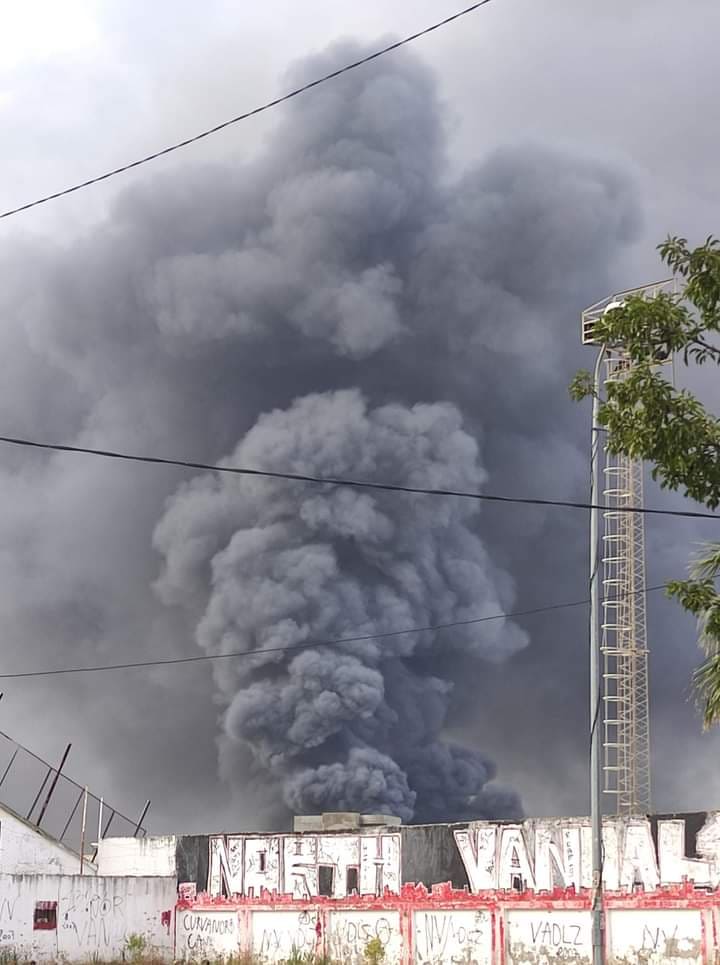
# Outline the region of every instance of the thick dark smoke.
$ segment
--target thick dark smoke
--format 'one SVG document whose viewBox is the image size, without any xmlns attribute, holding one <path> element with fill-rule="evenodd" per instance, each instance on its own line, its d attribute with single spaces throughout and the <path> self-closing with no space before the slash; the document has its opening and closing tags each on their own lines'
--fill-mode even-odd
<svg viewBox="0 0 720 965">
<path fill-rule="evenodd" d="M 575 446 L 578 421 L 564 390 L 577 360 L 577 313 L 590 292 L 604 294 L 615 260 L 637 230 L 632 184 L 616 168 L 529 144 L 497 151 L 451 180 L 433 75 L 407 52 L 327 85 L 285 110 L 258 161 L 243 167 L 188 168 L 127 190 L 107 223 L 61 252 L 32 243 L 4 256 L 3 316 L 13 322 L 17 342 L 3 391 L 13 431 L 272 469 L 501 492 L 573 495 L 584 482 L 584 459 Z M 499 513 L 464 501 L 361 492 L 251 479 L 200 477 L 179 485 L 174 474 L 52 459 L 42 463 L 19 456 L 1 486 L 18 507 L 14 523 L 3 522 L 5 545 L 28 569 L 5 582 L 2 606 L 20 636 L 52 632 L 58 657 L 185 653 L 192 638 L 205 653 L 248 652 L 247 659 L 217 661 L 212 670 L 217 707 L 209 714 L 208 686 L 166 676 L 95 699 L 114 720 L 114 751 L 131 743 L 132 770 L 159 789 L 186 783 L 184 816 L 192 814 L 214 771 L 191 746 L 220 719 L 220 770 L 239 801 L 263 799 L 263 822 L 279 821 L 289 811 L 346 808 L 395 813 L 409 821 L 519 814 L 519 796 L 494 783 L 496 765 L 475 745 L 503 747 L 503 720 L 483 720 L 486 735 L 466 731 L 508 658 L 528 647 L 528 633 L 508 619 L 455 630 L 254 656 L 252 651 L 486 615 L 559 596 L 551 568 L 583 560 L 574 522 L 526 512 Z M 346 44 L 299 66 L 292 83 L 317 75 L 362 53 Z M 180 775 L 147 736 L 138 742 L 140 720 L 186 754 Z M 522 697 L 509 714 L 522 717 Z"/>
<path fill-rule="evenodd" d="M 548 185 L 561 162 L 557 157 L 503 154 L 451 186 L 441 186 L 441 142 L 431 77 L 409 57 L 361 80 L 325 89 L 274 137 L 255 192 L 256 211 L 243 216 L 234 246 L 164 260 L 155 268 L 155 315 L 164 332 L 199 341 L 234 336 L 260 365 L 279 352 L 284 377 L 298 387 L 311 360 L 316 388 L 326 384 L 325 367 L 361 389 L 305 396 L 259 419 L 228 459 L 235 464 L 321 475 L 353 476 L 480 490 L 487 477 L 458 409 L 443 403 L 369 407 L 373 397 L 425 398 L 424 380 L 443 378 L 442 391 L 454 394 L 451 381 L 468 379 L 480 354 L 509 355 L 546 348 L 552 334 L 528 327 L 524 302 L 537 301 L 539 330 L 544 300 L 560 286 L 554 275 L 569 240 L 580 263 L 598 242 L 574 225 L 548 235 L 548 220 L 511 223 L 516 248 L 511 262 L 504 243 L 514 200 L 529 208 L 562 200 Z M 159 587 L 164 600 L 200 604 L 197 641 L 208 653 L 246 651 L 497 613 L 516 601 L 512 582 L 484 549 L 475 505 L 274 484 L 201 479 L 183 488 L 171 502 L 154 540 L 167 561 Z M 483 796 L 495 769 L 479 751 L 442 740 L 453 689 L 447 668 L 461 651 L 465 667 L 478 667 L 477 658 L 504 660 L 526 644 L 526 635 L 511 624 L 494 623 L 437 635 L 424 634 L 283 656 L 275 653 L 216 668 L 215 679 L 227 708 L 222 721 L 227 739 L 246 743 L 293 810 L 348 808 L 440 820 L 520 810 L 515 796 Z M 604 230 L 623 236 L 625 185 L 618 177 L 590 167 L 562 187 L 588 194 L 577 202 L 601 215 Z M 345 49 L 303 68 L 299 80 L 353 53 Z M 375 373 L 379 355 L 398 382 L 380 386 Z M 361 362 L 339 368 L 335 359 Z"/>
<path fill-rule="evenodd" d="M 410 820 L 417 809 L 429 818 L 474 807 L 484 812 L 483 788 L 491 772 L 482 754 L 440 741 L 453 688 L 442 673 L 443 660 L 458 650 L 469 658 L 503 659 L 527 644 L 523 632 L 501 621 L 434 634 L 418 634 L 309 650 L 286 656 L 277 650 L 308 641 L 375 633 L 499 613 L 514 600 L 506 574 L 497 572 L 477 534 L 476 503 L 353 491 L 221 478 L 202 478 L 180 489 L 156 531 L 156 544 L 167 560 L 159 590 L 167 601 L 208 599 L 196 633 L 199 644 L 211 654 L 269 649 L 277 651 L 216 667 L 215 679 L 229 705 L 223 721 L 228 738 L 245 742 L 280 785 L 287 806 L 304 811 L 343 808 L 393 813 Z M 433 482 L 464 489 L 480 489 L 484 480 L 475 442 L 463 429 L 459 413 L 452 405 L 387 405 L 370 411 L 358 390 L 306 396 L 289 409 L 262 416 L 228 460 L 233 464 L 313 474 Z"/>
</svg>

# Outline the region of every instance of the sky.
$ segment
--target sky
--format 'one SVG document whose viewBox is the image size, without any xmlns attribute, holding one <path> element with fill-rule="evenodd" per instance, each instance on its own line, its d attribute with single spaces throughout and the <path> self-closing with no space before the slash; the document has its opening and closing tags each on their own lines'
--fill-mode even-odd
<svg viewBox="0 0 720 965">
<path fill-rule="evenodd" d="M 580 310 L 608 293 L 662 276 L 654 247 L 670 232 L 699 241 L 717 228 L 714 49 L 720 11 L 710 0 L 697 0 L 691 16 L 670 2 L 558 1 L 550 11 L 528 0 L 494 0 L 487 7 L 368 68 L 144 168 L 1 222 L 1 434 L 291 470 L 426 479 L 513 494 L 583 499 L 587 494 L 587 410 L 571 403 L 565 387 L 588 356 L 579 343 Z M 578 608 L 395 645 L 311 651 L 303 658 L 104 674 L 6 681 L 0 727 L 51 760 L 72 740 L 68 772 L 130 814 L 152 798 L 150 827 L 158 832 L 282 826 L 290 812 L 338 804 L 396 808 L 406 820 L 525 815 L 587 812 L 587 612 Z M 389 497 L 372 501 L 261 483 L 229 485 L 171 470 L 3 451 L 0 606 L 7 671 L 211 653 L 362 633 L 585 598 L 588 519 L 580 512 L 428 504 Z M 5 10 L 0 44 L 1 208 L 6 210 L 205 128 L 457 10 L 448 0 L 383 3 L 230 3 L 70 1 L 62 7 L 39 0 Z M 654 807 L 664 812 L 718 807 L 717 734 L 704 734 L 687 688 L 697 656 L 693 623 L 655 593 L 649 605 Z M 711 524 L 666 519 L 647 522 L 649 585 L 681 574 L 696 543 L 715 534 Z M 720 400 L 712 372 L 688 381 L 716 411 Z M 648 505 L 681 505 L 648 482 Z"/>
</svg>

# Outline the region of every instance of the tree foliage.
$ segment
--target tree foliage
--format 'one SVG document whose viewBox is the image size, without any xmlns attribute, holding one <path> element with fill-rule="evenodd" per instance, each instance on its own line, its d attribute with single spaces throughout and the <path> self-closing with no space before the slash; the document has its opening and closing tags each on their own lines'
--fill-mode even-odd
<svg viewBox="0 0 720 965">
<path fill-rule="evenodd" d="M 686 239 L 672 237 L 659 247 L 661 256 L 679 282 L 678 294 L 663 293 L 649 300 L 634 295 L 605 314 L 595 326 L 595 338 L 609 347 L 622 346 L 631 364 L 625 378 L 609 383 L 599 409 L 599 422 L 607 431 L 606 445 L 610 451 L 650 462 L 653 477 L 664 488 L 679 491 L 715 510 L 720 503 L 720 421 L 689 390 L 676 388 L 668 378 L 668 367 L 657 364 L 673 356 L 686 366 L 720 364 L 720 241 L 710 236 L 703 245 L 690 250 Z M 716 587 L 720 574 L 720 542 L 707 545 L 692 563 L 688 580 L 670 582 L 667 593 L 698 618 L 701 644 L 706 659 L 693 676 L 706 728 L 720 721 L 720 595 Z M 593 393 L 592 376 L 584 370 L 576 375 L 570 390 L 574 399 L 581 399 Z"/>
</svg>

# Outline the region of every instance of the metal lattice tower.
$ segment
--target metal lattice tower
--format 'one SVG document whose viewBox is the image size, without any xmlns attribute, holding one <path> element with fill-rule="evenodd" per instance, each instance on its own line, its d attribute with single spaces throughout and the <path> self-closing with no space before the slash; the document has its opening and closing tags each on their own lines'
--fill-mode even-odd
<svg viewBox="0 0 720 965">
<path fill-rule="evenodd" d="M 602 692 L 602 727 L 604 793 L 614 800 L 615 812 L 621 814 L 650 813 L 651 803 L 648 662 L 646 601 L 644 519 L 641 514 L 622 512 L 623 508 L 643 505 L 643 467 L 640 461 L 605 451 L 603 471 L 603 528 L 596 562 L 601 569 L 602 593 L 601 612 Z M 594 337 L 595 324 L 606 311 L 621 306 L 630 295 L 652 298 L 663 292 L 673 291 L 671 280 L 615 294 L 590 307 L 582 315 L 583 344 L 600 345 Z M 604 386 L 626 378 L 632 369 L 629 358 L 621 345 L 605 345 Z"/>
</svg>

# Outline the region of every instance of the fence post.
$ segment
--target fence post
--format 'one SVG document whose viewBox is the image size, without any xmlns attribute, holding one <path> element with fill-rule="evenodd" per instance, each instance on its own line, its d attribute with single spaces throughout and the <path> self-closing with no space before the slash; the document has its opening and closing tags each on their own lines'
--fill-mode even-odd
<svg viewBox="0 0 720 965">
<path fill-rule="evenodd" d="M 84 857 L 85 837 L 87 813 L 88 789 L 85 785 L 84 791 L 82 817 L 81 833 L 80 856 L 80 875 L 82 876 L 84 872 Z"/>
</svg>

